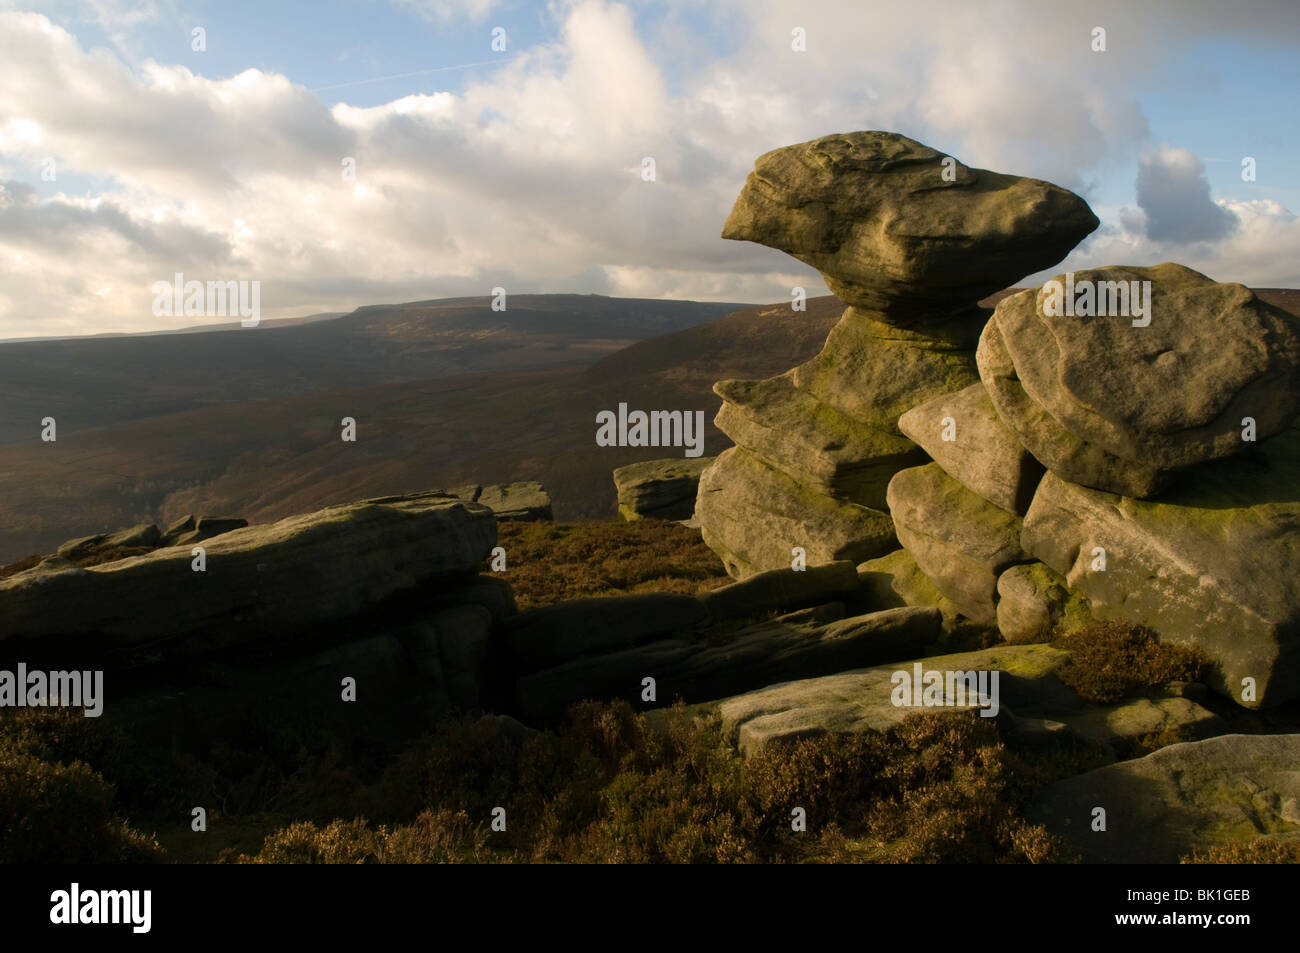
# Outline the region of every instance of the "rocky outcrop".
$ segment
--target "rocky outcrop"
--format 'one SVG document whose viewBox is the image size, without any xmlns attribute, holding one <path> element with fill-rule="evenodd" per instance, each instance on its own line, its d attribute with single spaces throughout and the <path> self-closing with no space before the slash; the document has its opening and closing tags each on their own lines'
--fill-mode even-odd
<svg viewBox="0 0 1300 953">
<path fill-rule="evenodd" d="M 702 477 L 695 512 L 706 540 L 735 577 L 789 565 L 791 548 L 802 547 L 810 558 L 871 558 L 890 550 L 886 490 L 895 472 L 926 462 L 925 452 L 900 430 L 899 417 L 919 405 L 979 384 L 974 349 L 989 312 L 977 306 L 978 299 L 1057 259 L 1098 224 L 1079 198 L 1047 183 L 968 168 L 915 141 L 892 133 L 864 132 L 823 138 L 760 156 L 724 228 L 723 237 L 769 244 L 819 269 L 830 287 L 849 305 L 818 356 L 787 373 L 766 381 L 721 381 L 714 388 L 724 402 L 715 422 L 740 448 L 723 454 Z M 1015 441 L 1005 434 L 1005 457 L 984 485 L 996 501 L 1022 513 L 1038 471 Z M 988 407 L 980 407 L 981 421 L 970 420 L 971 440 L 962 444 L 969 454 L 978 442 L 977 426 L 991 433 L 997 421 Z"/>
<path fill-rule="evenodd" d="M 623 519 L 631 521 L 646 518 L 680 521 L 690 520 L 693 516 L 700 474 L 713 462 L 713 457 L 703 457 L 696 459 L 662 459 L 632 464 L 613 470 L 613 480 L 616 486 L 618 510 Z"/>
<path fill-rule="evenodd" d="M 1154 500 L 1141 500 L 1077 486 L 1051 473 L 1043 480 L 1027 516 L 1022 539 L 1026 550 L 1062 575 L 1071 589 L 1085 595 L 1098 618 L 1124 619 L 1149 625 L 1165 640 L 1198 647 L 1214 661 L 1213 685 L 1248 708 L 1280 703 L 1300 696 L 1300 597 L 1294 583 L 1300 572 L 1300 429 L 1291 428 L 1247 457 L 1203 465 L 1187 475 L 1178 488 Z"/>
<path fill-rule="evenodd" d="M 704 538 L 735 577 L 788 566 L 798 550 L 812 563 L 840 558 L 861 560 L 861 578 L 879 606 L 905 604 L 939 607 L 947 630 L 996 624 L 1008 642 L 1037 641 L 1097 617 L 1146 624 L 1164 640 L 1200 647 L 1215 663 L 1214 686 L 1252 708 L 1300 697 L 1300 591 L 1296 591 L 1300 466 L 1291 425 L 1300 412 L 1300 320 L 1237 284 L 1220 284 L 1181 265 L 1094 268 L 1060 275 L 1042 287 L 1007 296 L 989 313 L 976 300 L 1065 252 L 1097 224 L 1080 199 L 1045 183 L 970 170 L 911 140 L 884 133 L 853 133 L 779 149 L 759 159 L 724 229 L 724 237 L 762 242 L 815 266 L 849 306 L 817 357 L 769 381 L 720 381 L 718 426 L 737 443 L 702 475 L 696 511 Z M 887 554 L 889 525 L 906 554 Z"/>
<path fill-rule="evenodd" d="M 516 695 L 521 712 L 534 721 L 550 721 L 560 716 L 569 705 L 584 698 L 622 698 L 639 705 L 651 699 L 665 705 L 679 698 L 689 703 L 728 695 L 786 678 L 818 675 L 912 655 L 939 637 L 941 619 L 937 610 L 907 607 L 851 617 L 827 623 L 801 620 L 779 620 L 746 628 L 714 641 L 694 641 L 682 638 L 657 640 L 627 650 L 579 659 L 521 677 Z"/>
<path fill-rule="evenodd" d="M 110 534 L 99 534 L 67 541 L 58 547 L 56 555 L 74 562 L 98 555 L 129 549 L 146 551 L 156 547 L 162 542 L 162 535 L 155 524 L 142 524 L 134 527 Z"/>
<path fill-rule="evenodd" d="M 74 645 L 92 639 L 98 653 L 144 649 L 163 656 L 190 655 L 249 641 L 283 637 L 355 615 L 365 607 L 402 592 L 431 587 L 476 574 L 496 539 L 491 510 L 441 495 L 429 494 L 364 501 L 224 533 L 206 541 L 200 558 L 185 544 L 87 568 L 38 566 L 0 581 L 0 646 L 8 655 L 19 650 L 14 642 Z"/>
<path fill-rule="evenodd" d="M 1300 735 L 1233 735 L 1165 747 L 1139 759 L 1118 763 L 1050 785 L 1037 796 L 1027 816 L 1068 841 L 1087 863 L 1177 863 L 1180 858 L 1212 847 L 1268 836 L 1300 835 Z"/>
<path fill-rule="evenodd" d="M 551 498 L 539 482 L 519 482 L 517 483 L 482 486 L 473 485 L 448 491 L 452 495 L 468 502 L 474 502 L 489 508 L 499 521 L 549 521 L 553 519 Z"/>
</svg>

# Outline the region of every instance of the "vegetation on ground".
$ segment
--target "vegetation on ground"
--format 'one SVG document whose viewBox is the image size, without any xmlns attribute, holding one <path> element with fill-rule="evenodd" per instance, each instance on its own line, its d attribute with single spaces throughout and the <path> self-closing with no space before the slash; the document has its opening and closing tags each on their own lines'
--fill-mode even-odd
<svg viewBox="0 0 1300 953">
<path fill-rule="evenodd" d="M 575 705 L 565 727 L 535 733 L 495 716 L 451 720 L 415 740 L 358 756 L 359 737 L 315 732 L 310 724 L 287 724 L 264 744 L 219 745 L 202 755 L 177 755 L 65 711 L 29 709 L 0 719 L 0 860 L 294 862 L 1035 862 L 1068 859 L 1044 829 L 1027 824 L 1018 813 L 1036 786 L 1084 768 L 1070 752 L 1029 765 L 1001 742 L 996 725 L 971 713 L 917 713 L 891 731 L 825 736 L 769 746 L 746 760 L 725 743 L 717 721 L 695 718 L 683 708 L 640 715 L 624 702 Z M 189 829 L 194 804 L 208 809 L 208 832 Z M 493 808 L 506 809 L 506 831 L 492 830 Z M 806 832 L 791 829 L 795 807 L 805 810 Z"/>
<path fill-rule="evenodd" d="M 581 523 L 511 522 L 499 524 L 498 542 L 507 552 L 507 570 L 499 575 L 512 585 L 520 610 L 578 598 L 619 595 L 637 592 L 701 593 L 732 581 L 715 553 L 704 544 L 698 531 L 673 522 L 647 519 L 630 522 L 585 522 Z"/>
<path fill-rule="evenodd" d="M 1060 673 L 1061 680 L 1087 701 L 1107 704 L 1157 688 L 1173 681 L 1200 681 L 1208 665 L 1208 660 L 1200 653 L 1187 647 L 1159 642 L 1154 632 L 1145 627 L 1122 621 L 1095 621 L 1058 637 L 1053 644 L 1070 652 L 1070 658 Z"/>
<path fill-rule="evenodd" d="M 1261 837 L 1253 840 L 1207 847 L 1203 852 L 1198 850 L 1180 859 L 1182 864 L 1300 864 L 1300 837 Z"/>
</svg>

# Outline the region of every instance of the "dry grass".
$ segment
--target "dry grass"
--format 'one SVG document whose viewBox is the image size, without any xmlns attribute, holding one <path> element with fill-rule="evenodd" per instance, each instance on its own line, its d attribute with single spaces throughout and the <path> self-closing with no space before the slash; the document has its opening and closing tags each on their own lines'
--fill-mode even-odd
<svg viewBox="0 0 1300 953">
<path fill-rule="evenodd" d="M 1060 637 L 1054 643 L 1070 653 L 1070 658 L 1060 675 L 1061 679 L 1087 701 L 1108 704 L 1175 681 L 1200 681 L 1209 662 L 1199 653 L 1181 646 L 1159 643 L 1151 630 L 1122 621 L 1096 621 Z"/>
<path fill-rule="evenodd" d="M 1027 824 L 1017 813 L 1029 790 L 1019 779 L 1018 759 L 1004 748 L 993 724 L 966 714 L 917 714 L 892 731 L 826 736 L 770 746 L 745 762 L 723 743 L 717 723 L 694 719 L 678 708 L 656 726 L 623 703 L 586 703 L 573 707 L 569 724 L 561 731 L 511 739 L 481 722 L 448 726 L 409 753 L 381 782 L 389 809 L 422 805 L 413 825 L 336 820 L 322 825 L 299 823 L 271 834 L 257 855 L 225 858 L 256 862 L 392 862 L 455 861 L 605 863 L 860 862 L 1039 862 L 1067 859 L 1044 829 Z M 507 830 L 491 831 L 489 819 L 494 806 L 506 808 Z M 807 830 L 795 832 L 790 821 L 796 806 L 806 811 Z"/>
<path fill-rule="evenodd" d="M 1203 853 L 1199 850 L 1188 856 L 1183 857 L 1180 862 L 1184 864 L 1300 864 L 1300 838 L 1283 839 L 1271 837 L 1264 837 L 1253 840 L 1209 847 Z"/>
<path fill-rule="evenodd" d="M 702 542 L 699 532 L 669 521 L 645 520 L 631 522 L 545 523 L 516 522 L 499 524 L 499 543 L 507 552 L 507 570 L 501 574 L 513 587 L 520 610 L 583 597 L 618 595 L 642 591 L 700 593 L 731 581 L 717 556 Z"/>
</svg>

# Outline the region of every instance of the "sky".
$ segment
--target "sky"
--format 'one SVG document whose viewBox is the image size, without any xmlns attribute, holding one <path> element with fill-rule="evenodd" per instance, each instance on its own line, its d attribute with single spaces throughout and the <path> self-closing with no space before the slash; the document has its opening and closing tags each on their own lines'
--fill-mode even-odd
<svg viewBox="0 0 1300 953">
<path fill-rule="evenodd" d="M 827 293 L 817 273 L 774 249 L 719 238 L 722 224 L 760 153 L 829 134 L 869 128 L 901 132 L 973 166 L 1046 179 L 1083 195 L 1103 224 L 1060 265 L 1018 283 L 1031 284 L 1071 268 L 1178 261 L 1218 279 L 1263 287 L 1300 287 L 1300 3 L 1262 0 L 1094 0 L 1084 3 L 911 0 L 907 3 L 637 0 L 317 0 L 309 3 L 184 0 L 0 0 L 0 338 L 163 330 L 205 322 L 155 313 L 155 284 L 173 279 L 259 282 L 262 318 L 287 317 L 378 303 L 507 292 L 564 292 L 756 302 L 789 301 L 792 286 Z M 653 182 L 642 175 L 646 157 L 654 159 Z"/>
</svg>

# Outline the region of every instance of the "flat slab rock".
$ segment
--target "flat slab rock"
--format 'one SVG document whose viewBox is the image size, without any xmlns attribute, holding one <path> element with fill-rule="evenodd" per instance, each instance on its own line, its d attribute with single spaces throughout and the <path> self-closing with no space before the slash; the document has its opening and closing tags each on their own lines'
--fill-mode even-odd
<svg viewBox="0 0 1300 953">
<path fill-rule="evenodd" d="M 644 677 L 654 677 L 658 699 L 666 703 L 679 698 L 691 703 L 724 696 L 791 676 L 811 676 L 912 655 L 939 637 L 941 620 L 938 610 L 908 607 L 861 615 L 820 624 L 811 612 L 804 621 L 786 620 L 752 626 L 714 642 L 694 642 L 681 639 L 659 640 L 618 652 L 584 658 L 524 676 L 517 681 L 518 708 L 531 720 L 546 721 L 560 717 L 568 705 L 585 698 L 622 698 L 640 706 Z"/>
<path fill-rule="evenodd" d="M 615 484 L 620 515 L 628 521 L 649 517 L 672 520 L 689 520 L 693 515 L 700 474 L 713 462 L 714 457 L 702 457 L 695 459 L 671 458 L 640 462 L 617 468 L 613 472 L 612 477 Z"/>
<path fill-rule="evenodd" d="M 833 135 L 778 149 L 760 156 L 722 231 L 723 238 L 753 241 L 781 250 L 821 271 L 832 291 L 848 304 L 880 308 L 911 317 L 974 302 L 1056 262 L 1100 224 L 1084 201 L 1073 193 L 1042 181 L 970 168 L 936 150 L 894 132 L 866 131 Z"/>
<path fill-rule="evenodd" d="M 714 392 L 724 400 L 714 423 L 739 446 L 767 460 L 802 484 L 825 494 L 881 510 L 885 505 L 885 489 L 897 470 L 925 462 L 925 455 L 912 442 L 893 431 L 867 425 L 829 405 L 793 384 L 793 371 L 762 381 L 726 380 L 714 384 Z"/>
<path fill-rule="evenodd" d="M 1295 835 L 1300 829 L 1300 735 L 1231 735 L 1164 747 L 1143 758 L 1114 764 L 1047 786 L 1031 804 L 1027 817 L 1066 839 L 1088 863 L 1177 863 L 1181 857 L 1215 846 L 1248 841 L 1264 835 Z M 1105 809 L 1105 831 L 1093 831 L 1094 809 Z"/>
<path fill-rule="evenodd" d="M 469 502 L 476 502 L 491 509 L 498 521 L 552 521 L 552 500 L 541 483 L 532 481 L 482 486 L 473 485 L 448 491 L 452 495 Z"/>
<path fill-rule="evenodd" d="M 789 568 L 766 571 L 736 582 L 702 593 L 698 598 L 714 620 L 750 618 L 767 612 L 798 609 L 821 604 L 855 592 L 860 584 L 853 562 L 845 560 L 797 570 Z"/>
<path fill-rule="evenodd" d="M 421 494 L 347 504 L 225 533 L 205 543 L 207 571 L 193 572 L 191 546 L 178 546 L 88 568 L 38 566 L 0 581 L 0 647 L 10 640 L 81 636 L 92 637 L 97 651 L 151 644 L 183 654 L 220 648 L 258 638 L 280 637 L 351 616 L 392 594 L 452 578 L 465 579 L 478 572 L 496 540 L 495 520 L 489 508 L 438 494 Z"/>
<path fill-rule="evenodd" d="M 941 711 L 937 708 L 895 706 L 891 699 L 894 672 L 911 672 L 918 662 L 924 671 L 999 671 L 1000 704 L 1016 708 L 1053 710 L 1079 706 L 1078 700 L 1053 674 L 1069 656 L 1063 651 L 1044 644 L 1016 646 L 1000 646 L 980 651 L 904 661 L 854 671 L 779 684 L 698 707 L 703 712 L 715 712 L 721 716 L 724 735 L 744 753 L 752 753 L 773 740 L 795 738 L 817 734 L 889 729 L 913 711 Z"/>
<path fill-rule="evenodd" d="M 1078 713 L 1059 716 L 1061 722 L 1078 735 L 1101 743 L 1117 746 L 1135 743 L 1143 739 L 1169 732 L 1190 732 L 1192 737 L 1205 737 L 1222 733 L 1227 725 L 1222 718 L 1190 699 L 1182 697 L 1130 699 L 1112 706 L 1092 707 Z"/>
</svg>

